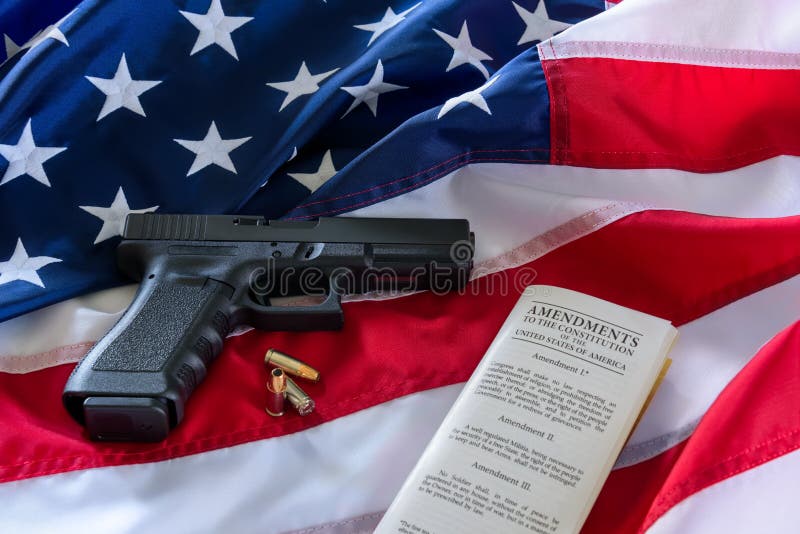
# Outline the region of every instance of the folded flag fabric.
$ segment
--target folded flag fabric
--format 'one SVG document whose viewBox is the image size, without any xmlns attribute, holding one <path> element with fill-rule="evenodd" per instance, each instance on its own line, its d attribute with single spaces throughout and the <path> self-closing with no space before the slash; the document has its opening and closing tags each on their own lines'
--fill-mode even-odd
<svg viewBox="0 0 800 534">
<path fill-rule="evenodd" d="M 799 518 L 790 503 L 800 473 L 797 363 L 800 231 L 800 64 L 799 9 L 792 1 L 681 0 L 458 2 L 438 0 L 347 3 L 338 0 L 274 3 L 226 0 L 126 1 L 42 2 L 39 35 L 16 5 L 0 14 L 0 29 L 14 44 L 0 70 L 0 340 L 0 523 L 5 531 L 127 531 L 364 532 L 374 527 L 523 288 L 532 283 L 561 285 L 669 319 L 681 329 L 672 368 L 609 478 L 585 526 L 585 532 L 792 531 Z M 189 404 L 186 418 L 162 445 L 91 443 L 61 407 L 60 392 L 73 365 L 123 312 L 134 291 L 114 269 L 114 251 L 127 213 L 248 213 L 299 220 L 327 215 L 470 218 L 477 240 L 475 277 L 463 293 L 354 300 L 345 304 L 346 326 L 341 332 L 249 332 L 232 338 Z M 301 355 L 323 373 L 324 381 L 307 389 L 319 407 L 310 417 L 265 418 L 262 358 L 270 345 Z"/>
</svg>

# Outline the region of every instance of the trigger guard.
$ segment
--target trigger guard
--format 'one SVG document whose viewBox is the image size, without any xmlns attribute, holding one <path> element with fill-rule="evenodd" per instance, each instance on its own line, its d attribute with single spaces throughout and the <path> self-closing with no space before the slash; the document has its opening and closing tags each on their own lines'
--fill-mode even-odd
<svg viewBox="0 0 800 534">
<path fill-rule="evenodd" d="M 316 305 L 286 306 L 263 305 L 251 301 L 247 306 L 251 317 L 249 322 L 253 327 L 263 330 L 305 331 L 310 330 L 338 330 L 342 328 L 344 323 L 344 316 L 341 304 L 341 293 L 335 290 L 337 287 L 332 276 L 329 286 L 330 289 L 324 301 Z"/>
</svg>

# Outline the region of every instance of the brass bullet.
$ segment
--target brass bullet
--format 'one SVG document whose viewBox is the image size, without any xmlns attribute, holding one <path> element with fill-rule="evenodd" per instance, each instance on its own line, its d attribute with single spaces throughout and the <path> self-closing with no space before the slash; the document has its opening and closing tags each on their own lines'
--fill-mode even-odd
<svg viewBox="0 0 800 534">
<path fill-rule="evenodd" d="M 312 367 L 299 360 L 277 350 L 270 348 L 265 355 L 265 365 L 273 365 L 282 369 L 286 372 L 295 376 L 310 380 L 315 382 L 319 380 L 320 376 L 319 372 Z"/>
<path fill-rule="evenodd" d="M 290 378 L 286 376 L 286 395 L 288 400 L 300 415 L 303 416 L 310 414 L 315 408 L 315 401 L 309 396 Z"/>
<path fill-rule="evenodd" d="M 284 412 L 285 399 L 286 395 L 287 378 L 282 369 L 276 368 L 271 371 L 270 380 L 267 385 L 267 405 L 265 409 L 268 414 L 272 416 L 282 416 Z"/>
</svg>

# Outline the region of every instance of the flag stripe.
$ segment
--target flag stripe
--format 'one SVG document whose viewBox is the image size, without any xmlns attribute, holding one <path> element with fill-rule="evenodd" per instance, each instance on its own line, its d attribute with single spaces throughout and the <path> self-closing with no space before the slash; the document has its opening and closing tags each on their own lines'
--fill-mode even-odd
<svg viewBox="0 0 800 534">
<path fill-rule="evenodd" d="M 97 339 L 103 336 L 122 315 L 135 294 L 137 285 L 128 285 L 68 300 L 0 323 L 0 372 L 15 373 L 25 373 L 56 365 L 76 361 L 84 355 Z"/>
<path fill-rule="evenodd" d="M 49 532 L 56 528 L 62 533 L 106 530 L 129 533 L 155 522 L 164 528 L 191 530 L 225 528 L 242 532 L 259 531 L 281 532 L 289 528 L 339 534 L 338 523 L 376 524 L 461 389 L 461 384 L 422 392 L 370 408 L 299 433 L 151 464 L 107 467 L 27 479 L 0 485 L 0 497 L 10 512 L 5 518 L 12 531 Z M 655 458 L 611 473 L 582 532 L 636 532 L 650 504 L 683 449 L 682 443 Z M 237 484 L 220 488 L 216 476 L 218 470 L 226 471 Z M 225 492 L 224 502 L 219 502 L 218 493 L 206 490 L 212 486 Z M 140 507 L 141 495 L 146 494 L 153 507 Z M 281 514 L 264 513 L 265 508 L 280 508 Z M 192 502 L 193 506 L 173 507 L 174 502 Z M 162 518 L 161 507 L 169 507 L 171 512 Z M 327 503 L 317 507 L 308 503 Z"/>
<path fill-rule="evenodd" d="M 619 41 L 693 47 L 700 49 L 721 49 L 758 50 L 782 53 L 800 53 L 800 42 L 797 38 L 798 12 L 795 0 L 765 0 L 756 7 L 751 0 L 707 0 L 701 3 L 691 0 L 650 0 L 634 2 L 622 2 L 610 12 L 602 13 L 585 23 L 576 25 L 551 39 L 554 46 L 571 41 Z"/>
<path fill-rule="evenodd" d="M 652 534 L 684 533 L 733 532 L 794 532 L 800 522 L 800 510 L 797 506 L 797 496 L 800 492 L 800 451 L 796 450 L 712 485 L 673 506 L 647 530 Z"/>
<path fill-rule="evenodd" d="M 800 388 L 798 384 L 800 365 L 797 355 L 800 350 L 800 323 L 795 323 L 769 342 L 722 392 L 717 400 L 710 408 L 687 443 L 683 453 L 656 497 L 645 521 L 645 526 L 649 526 L 676 504 L 691 495 L 718 482 L 800 448 L 800 413 L 795 409 L 780 409 L 787 406 L 797 406 L 800 402 Z"/>
<path fill-rule="evenodd" d="M 685 443 L 679 443 L 656 457 L 632 466 L 613 470 L 604 485 L 582 529 L 582 534 L 606 534 L 610 532 L 617 534 L 634 533 L 638 532 L 654 498 L 669 475 L 671 469 L 682 453 Z"/>
<path fill-rule="evenodd" d="M 701 318 L 680 327 L 680 336 L 669 355 L 674 361 L 669 372 L 669 387 L 659 390 L 644 415 L 620 459 L 624 463 L 640 461 L 682 440 L 689 434 L 720 392 L 772 337 L 800 317 L 800 275 L 742 298 Z"/>
<path fill-rule="evenodd" d="M 59 406 L 61 388 L 72 366 L 65 365 L 22 375 L 0 374 L 0 405 L 8 425 L 19 430 L 1 443 L 0 456 L 7 463 L 0 467 L 1 480 L 11 480 L 65 470 L 161 460 L 299 431 L 415 391 L 461 382 L 468 377 L 523 288 L 533 282 L 556 285 L 588 293 L 683 324 L 800 272 L 800 242 L 792 239 L 800 225 L 800 217 L 764 220 L 720 219 L 674 212 L 642 212 L 628 217 L 557 250 L 528 265 L 472 281 L 465 295 L 420 293 L 400 299 L 347 303 L 345 328 L 340 332 L 274 333 L 253 332 L 228 340 L 224 353 L 192 399 L 185 419 L 163 444 L 98 444 L 85 441 L 80 429 Z M 318 403 L 318 411 L 305 418 L 268 419 L 263 412 L 265 397 L 262 356 L 269 346 L 289 349 L 320 368 L 325 379 L 307 388 Z M 236 417 L 212 417 L 222 408 Z M 413 324 L 415 336 L 407 336 L 408 324 Z"/>
<path fill-rule="evenodd" d="M 631 169 L 619 170 L 543 165 L 534 166 L 496 163 L 466 166 L 427 186 L 364 208 L 349 212 L 347 216 L 428 217 L 468 218 L 476 234 L 476 261 L 480 263 L 506 254 L 530 240 L 574 219 L 599 210 L 611 210 L 615 212 L 608 222 L 617 218 L 620 213 L 637 211 L 647 207 L 688 211 L 712 215 L 759 218 L 780 217 L 800 214 L 800 157 L 783 156 L 726 172 L 701 174 L 669 169 Z M 553 249 L 585 233 L 585 226 L 551 243 L 542 253 Z M 514 259 L 508 266 L 521 264 L 536 258 L 541 254 Z"/>
<path fill-rule="evenodd" d="M 369 408 L 302 432 L 197 454 L 166 462 L 98 468 L 0 484 L 4 531 L 34 533 L 137 532 L 153 530 L 177 532 L 275 532 L 314 527 L 386 509 L 461 389 L 460 385 L 425 392 Z M 229 483 L 219 484 L 221 471 Z"/>
<path fill-rule="evenodd" d="M 716 67 L 596 58 L 553 59 L 543 63 L 551 95 L 551 163 L 595 167 L 642 168 L 663 167 L 702 172 L 717 172 L 736 168 L 782 154 L 800 155 L 800 111 L 794 91 L 800 84 L 800 71 Z"/>
<path fill-rule="evenodd" d="M 786 412 L 777 406 L 796 405 L 799 392 L 796 354 L 800 340 L 800 326 L 796 322 L 768 342 L 711 406 L 692 437 L 646 462 L 613 471 L 591 513 L 583 532 L 640 532 L 647 530 L 654 532 L 750 531 L 743 525 L 758 524 L 754 531 L 791 531 L 794 525 L 791 516 L 775 513 L 775 503 L 766 503 L 758 485 L 746 487 L 748 481 L 755 479 L 768 486 L 773 482 L 764 475 L 752 474 L 765 468 L 766 473 L 774 472 L 772 464 L 791 468 L 796 462 L 797 453 L 792 451 L 800 447 L 800 418 L 795 411 Z M 760 510 L 771 517 L 758 516 L 759 507 L 747 506 L 747 500 L 763 503 Z M 727 519 L 716 522 L 723 515 L 742 517 L 743 524 Z M 749 328 L 745 323 L 727 325 L 730 331 Z M 776 487 L 786 487 L 779 476 Z M 735 502 L 741 502 L 746 510 L 739 510 Z M 754 314 L 747 322 L 752 323 L 758 315 Z M 789 471 L 792 480 L 796 480 L 793 471 Z M 675 387 L 676 381 L 666 387 Z M 738 509 L 731 513 L 730 506 Z M 775 529 L 767 528 L 774 523 Z"/>
<path fill-rule="evenodd" d="M 737 67 L 753 69 L 800 69 L 800 54 L 754 50 L 747 50 L 700 48 L 685 46 L 622 41 L 577 41 L 551 42 L 538 47 L 541 59 L 546 60 L 576 58 L 602 58 L 726 67 Z"/>
</svg>

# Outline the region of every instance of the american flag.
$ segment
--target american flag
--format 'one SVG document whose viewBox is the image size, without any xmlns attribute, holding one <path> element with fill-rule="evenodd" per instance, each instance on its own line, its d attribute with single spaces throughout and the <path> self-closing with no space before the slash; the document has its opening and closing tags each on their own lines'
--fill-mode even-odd
<svg viewBox="0 0 800 534">
<path fill-rule="evenodd" d="M 6 0 L 0 8 L 5 57 L 0 72 L 0 530 L 6 532 L 368 532 L 375 526 L 527 283 L 563 286 L 668 319 L 681 330 L 669 373 L 617 462 L 584 528 L 584 532 L 795 532 L 800 519 L 796 496 L 800 490 L 800 324 L 800 159 L 800 7 L 795 0 L 624 0 L 383 0 L 357 3 L 340 0 L 85 0 Z M 296 220 L 332 215 L 469 218 L 477 237 L 475 278 L 464 293 L 367 299 L 345 303 L 346 327 L 340 332 L 249 332 L 232 338 L 189 403 L 184 421 L 160 444 L 92 443 L 61 406 L 60 395 L 72 367 L 120 316 L 136 291 L 115 269 L 114 252 L 127 213 L 241 213 Z M 318 404 L 312 416 L 265 417 L 263 353 L 269 346 L 297 354 L 322 371 L 323 381 L 307 388 Z M 498 293 L 498 279 L 515 281 Z"/>
</svg>

